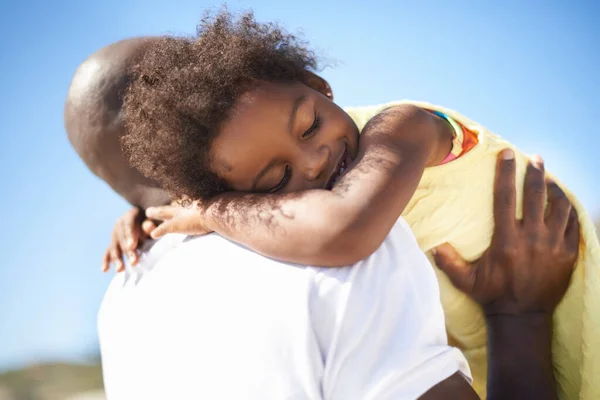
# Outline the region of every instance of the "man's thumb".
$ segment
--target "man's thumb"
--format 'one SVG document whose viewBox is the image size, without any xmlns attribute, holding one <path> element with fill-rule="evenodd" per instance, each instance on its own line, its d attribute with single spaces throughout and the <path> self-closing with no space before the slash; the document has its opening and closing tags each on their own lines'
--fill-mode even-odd
<svg viewBox="0 0 600 400">
<path fill-rule="evenodd" d="M 437 267 L 444 271 L 454 285 L 459 289 L 467 293 L 472 289 L 475 277 L 473 273 L 473 266 L 465 261 L 451 245 L 445 243 L 432 250 L 432 251 Z"/>
</svg>

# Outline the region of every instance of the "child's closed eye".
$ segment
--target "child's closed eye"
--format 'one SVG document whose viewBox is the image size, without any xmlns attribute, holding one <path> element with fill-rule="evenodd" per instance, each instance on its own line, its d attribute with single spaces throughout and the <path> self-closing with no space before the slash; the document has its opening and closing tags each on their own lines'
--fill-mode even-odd
<svg viewBox="0 0 600 400">
<path fill-rule="evenodd" d="M 315 110 L 313 122 L 309 129 L 302 134 L 302 139 L 306 139 L 314 135 L 320 126 L 321 124 L 321 120 L 320 116 L 316 110 Z"/>
<path fill-rule="evenodd" d="M 288 182 L 289 182 L 291 175 L 291 170 L 289 166 L 290 165 L 286 165 L 284 170 L 284 174 L 281 180 L 277 185 L 272 188 L 268 190 L 268 193 L 275 193 L 283 189 Z"/>
</svg>

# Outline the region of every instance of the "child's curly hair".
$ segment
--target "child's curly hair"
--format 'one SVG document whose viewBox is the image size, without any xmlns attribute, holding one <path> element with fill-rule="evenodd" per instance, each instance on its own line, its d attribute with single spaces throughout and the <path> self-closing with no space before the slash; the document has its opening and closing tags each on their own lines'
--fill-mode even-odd
<svg viewBox="0 0 600 400">
<path fill-rule="evenodd" d="M 256 21 L 251 11 L 236 17 L 225 8 L 213 16 L 207 13 L 198 26 L 195 38 L 164 36 L 151 43 L 132 71 L 132 81 L 124 96 L 124 117 L 126 133 L 122 138 L 122 146 L 131 164 L 147 177 L 155 180 L 175 198 L 207 199 L 228 189 L 227 185 L 211 170 L 208 156 L 212 140 L 218 133 L 220 125 L 227 119 L 239 96 L 262 82 L 306 82 L 305 71 L 317 69 L 315 54 L 306 48 L 306 43 L 272 23 L 263 24 Z"/>
</svg>

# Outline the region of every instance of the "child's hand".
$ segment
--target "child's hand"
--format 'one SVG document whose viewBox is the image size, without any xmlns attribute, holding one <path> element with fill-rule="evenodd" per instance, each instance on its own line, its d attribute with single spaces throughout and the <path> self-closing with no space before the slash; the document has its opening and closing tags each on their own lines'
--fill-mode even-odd
<svg viewBox="0 0 600 400">
<path fill-rule="evenodd" d="M 147 219 L 142 209 L 135 207 L 128 211 L 116 221 L 112 234 L 110 243 L 104 255 L 103 260 L 102 271 L 107 272 L 110 268 L 110 264 L 114 264 L 115 268 L 118 273 L 124 270 L 123 254 L 127 257 L 132 266 L 138 263 L 138 257 L 137 250 L 144 240 L 150 237 L 150 233 L 156 228 L 156 224 L 152 221 Z"/>
<path fill-rule="evenodd" d="M 472 263 L 465 262 L 452 247 L 446 244 L 439 247 L 435 253 L 436 263 L 449 277 L 456 287 L 462 290 L 482 305 L 487 316 L 496 315 L 519 315 L 533 313 L 542 313 L 551 315 L 567 289 L 578 254 L 580 233 L 578 218 L 566 195 L 555 182 L 545 181 L 542 159 L 533 159 L 526 172 L 523 202 L 523 217 L 520 221 L 515 219 L 516 202 L 515 187 L 515 164 L 514 153 L 504 150 L 499 158 L 494 193 L 494 212 L 495 226 L 490 247 L 479 260 Z M 549 204 L 545 208 L 546 198 Z"/>
<path fill-rule="evenodd" d="M 157 207 L 149 207 L 146 211 L 147 217 L 163 222 L 151 232 L 151 238 L 156 239 L 169 233 L 180 233 L 190 235 L 203 235 L 212 232 L 204 226 L 203 211 L 199 203 L 195 203 L 188 207 L 176 205 L 172 205 Z"/>
</svg>

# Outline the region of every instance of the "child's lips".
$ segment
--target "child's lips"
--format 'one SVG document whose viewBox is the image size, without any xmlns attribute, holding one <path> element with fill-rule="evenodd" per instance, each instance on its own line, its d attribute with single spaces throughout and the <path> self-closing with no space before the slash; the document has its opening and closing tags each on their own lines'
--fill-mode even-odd
<svg viewBox="0 0 600 400">
<path fill-rule="evenodd" d="M 339 179 L 348 167 L 350 163 L 350 157 L 347 150 L 347 147 L 345 147 L 343 152 L 325 188 L 330 191 L 334 185 Z"/>
</svg>

